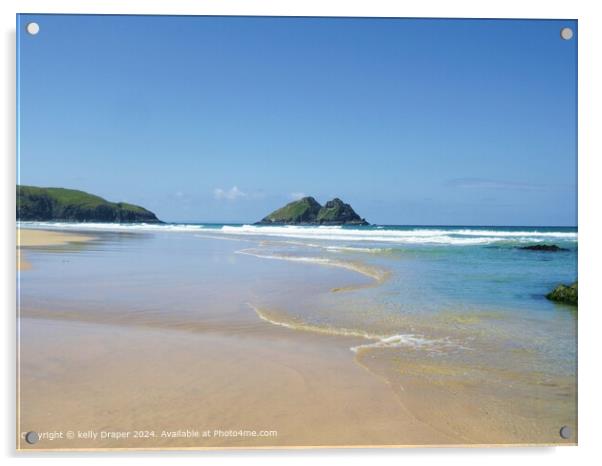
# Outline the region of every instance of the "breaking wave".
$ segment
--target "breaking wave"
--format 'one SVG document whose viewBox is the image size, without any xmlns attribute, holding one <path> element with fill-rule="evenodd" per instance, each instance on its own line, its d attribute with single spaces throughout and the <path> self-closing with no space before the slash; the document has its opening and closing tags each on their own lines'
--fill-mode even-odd
<svg viewBox="0 0 602 466">
<path fill-rule="evenodd" d="M 324 226 L 274 226 L 174 223 L 156 224 L 82 223 L 59 222 L 19 222 L 17 226 L 29 228 L 122 231 L 177 232 L 189 232 L 216 235 L 223 237 L 257 237 L 312 241 L 302 245 L 319 247 L 336 252 L 363 252 L 368 253 L 387 252 L 387 248 L 352 246 L 348 244 L 356 242 L 379 243 L 387 243 L 393 245 L 415 244 L 434 245 L 483 245 L 508 242 L 515 243 L 539 243 L 547 241 L 556 241 L 577 242 L 578 235 L 576 231 L 547 230 L 502 228 L 498 229 L 466 228 L 389 227 L 385 226 L 358 227 Z M 316 244 L 323 241 L 327 242 L 340 241 L 346 244 Z"/>
<path fill-rule="evenodd" d="M 557 240 L 577 242 L 577 232 L 559 231 L 517 231 L 495 230 L 467 229 L 463 228 L 453 229 L 422 228 L 408 229 L 382 228 L 378 227 L 371 229 L 366 228 L 316 227 L 294 226 L 258 226 L 252 225 L 232 226 L 224 225 L 220 231 L 224 234 L 229 235 L 275 237 L 300 239 L 355 242 L 353 241 L 380 242 L 398 244 L 430 244 L 453 245 L 470 245 L 489 244 L 502 241 L 529 242 L 540 242 Z M 336 246 L 331 249 L 344 250 L 344 246 Z"/>
<path fill-rule="evenodd" d="M 203 225 L 195 224 L 163 224 L 141 223 L 132 224 L 124 223 L 106 223 L 84 222 L 18 222 L 16 227 L 47 229 L 58 229 L 65 230 L 69 229 L 80 230 L 115 231 L 143 231 L 166 232 L 198 232 L 207 228 Z"/>
</svg>

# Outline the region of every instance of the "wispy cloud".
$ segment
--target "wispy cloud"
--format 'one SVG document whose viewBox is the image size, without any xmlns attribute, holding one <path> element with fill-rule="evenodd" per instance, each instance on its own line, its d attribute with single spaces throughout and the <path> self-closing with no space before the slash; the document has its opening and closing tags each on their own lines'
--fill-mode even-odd
<svg viewBox="0 0 602 466">
<path fill-rule="evenodd" d="M 307 194 L 303 192 L 293 192 L 289 194 L 289 198 L 293 200 L 297 200 L 307 196 Z"/>
<path fill-rule="evenodd" d="M 233 186 L 233 187 L 229 189 L 215 188 L 213 192 L 215 199 L 220 200 L 231 200 L 231 201 L 245 198 L 249 197 L 247 193 L 240 190 L 237 186 Z"/>
<path fill-rule="evenodd" d="M 535 191 L 548 190 L 551 187 L 543 184 L 519 182 L 478 178 L 458 178 L 456 179 L 452 179 L 447 182 L 447 185 L 455 188 L 470 189 L 508 190 Z"/>
</svg>

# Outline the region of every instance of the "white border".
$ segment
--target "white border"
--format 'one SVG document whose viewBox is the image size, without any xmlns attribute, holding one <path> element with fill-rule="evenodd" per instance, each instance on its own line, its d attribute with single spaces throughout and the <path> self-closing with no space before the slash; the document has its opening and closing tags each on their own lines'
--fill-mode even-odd
<svg viewBox="0 0 602 466">
<path fill-rule="evenodd" d="M 2 132 L 3 154 L 1 170 L 2 194 L 0 213 L 2 220 L 1 264 L 3 305 L 2 346 L 5 351 L 2 360 L 2 397 L 5 407 L 0 433 L 4 456 L 9 457 L 9 462 L 15 461 L 15 327 L 15 231 L 14 226 L 15 186 L 15 13 L 27 13 L 213 14 L 228 15 L 455 17 L 522 18 L 563 18 L 579 20 L 579 242 L 580 253 L 579 274 L 580 287 L 579 355 L 579 447 L 482 449 L 342 450 L 302 450 L 162 453 L 152 452 L 97 454 L 99 453 L 18 454 L 25 465 L 41 457 L 48 463 L 62 464 L 67 461 L 121 461 L 124 457 L 140 464 L 159 464 L 174 460 L 191 462 L 206 461 L 223 464 L 249 463 L 264 464 L 304 464 L 308 461 L 353 464 L 401 462 L 421 463 L 426 462 L 467 465 L 474 464 L 522 464 L 544 462 L 548 465 L 587 464 L 602 456 L 596 447 L 602 433 L 600 399 L 602 395 L 600 358 L 601 353 L 602 307 L 595 290 L 602 239 L 599 216 L 602 199 L 600 172 L 602 152 L 600 141 L 601 127 L 601 49 L 602 25 L 593 1 L 542 1 L 508 0 L 504 1 L 448 0 L 397 1 L 391 0 L 188 0 L 45 0 L 2 0 L 2 59 L 0 70 L 3 109 L 0 115 Z"/>
</svg>

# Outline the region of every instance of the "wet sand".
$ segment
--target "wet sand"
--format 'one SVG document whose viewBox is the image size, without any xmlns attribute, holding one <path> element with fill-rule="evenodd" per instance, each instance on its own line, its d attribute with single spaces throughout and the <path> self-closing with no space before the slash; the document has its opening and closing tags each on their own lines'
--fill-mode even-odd
<svg viewBox="0 0 602 466">
<path fill-rule="evenodd" d="M 142 281 L 126 284 L 111 276 L 109 282 L 88 282 L 97 290 L 123 288 L 117 296 L 132 296 L 151 307 L 116 307 L 107 297 L 96 303 L 85 288 L 82 300 L 71 300 L 64 310 L 58 301 L 46 301 L 48 273 L 40 279 L 42 299 L 27 299 L 31 306 L 21 309 L 20 330 L 19 419 L 18 432 L 36 431 L 47 436 L 33 446 L 18 439 L 20 449 L 181 448 L 300 446 L 364 446 L 504 444 L 574 444 L 574 440 L 559 439 L 558 420 L 577 426 L 571 409 L 575 397 L 573 380 L 551 386 L 540 380 L 520 381 L 522 375 L 468 364 L 467 360 L 437 359 L 437 355 L 406 349 L 364 348 L 354 353 L 349 349 L 366 346 L 366 338 L 332 334 L 274 324 L 250 304 L 241 302 L 242 291 L 232 287 L 226 301 L 223 288 L 206 291 L 197 275 L 188 287 L 187 275 L 177 275 L 178 291 L 169 283 L 149 289 L 143 268 L 136 262 Z M 374 280 L 346 268 L 301 263 L 293 271 L 309 270 L 312 280 L 291 282 L 301 297 L 321 289 L 337 298 L 343 286 L 361 278 L 354 290 Z M 61 250 L 52 254 L 61 281 L 82 251 L 71 251 L 71 261 L 60 260 Z M 234 262 L 236 270 L 245 270 L 245 266 L 269 265 L 260 276 L 265 282 L 266 272 L 284 261 Z M 291 305 L 292 288 L 285 287 L 280 299 L 285 307 Z M 255 261 L 251 256 L 226 254 L 225 260 Z M 195 303 L 191 310 L 172 300 L 179 296 Z M 89 236 L 65 234 L 58 245 L 79 236 Z M 276 295 L 266 294 L 267 303 L 275 301 Z M 34 260 L 32 274 L 42 271 Z M 269 433 L 252 437 L 250 431 Z M 91 257 L 106 257 L 95 251 Z M 242 284 L 232 275 L 232 284 Z M 328 274 L 328 282 L 317 274 Z M 132 275 L 124 271 L 121 280 Z M 517 387 L 528 387 L 524 394 Z"/>
<path fill-rule="evenodd" d="M 341 446 L 457 443 L 460 439 L 440 432 L 412 416 L 384 381 L 356 363 L 349 348 L 364 340 L 306 333 L 274 326 L 261 320 L 250 306 L 243 305 L 244 316 L 236 321 L 207 320 L 168 322 L 161 320 L 145 320 L 125 315 L 122 323 L 116 313 L 107 314 L 22 308 L 20 322 L 18 433 L 36 432 L 43 437 L 36 445 L 29 445 L 19 436 L 18 449 L 181 448 L 296 446 Z M 22 229 L 20 245 L 24 247 L 52 246 L 95 239 L 88 235 Z"/>
<path fill-rule="evenodd" d="M 20 248 L 17 248 L 16 254 L 16 258 L 17 270 L 29 270 L 31 267 L 31 263 L 26 260 L 23 256 L 24 256 Z"/>
<path fill-rule="evenodd" d="M 67 439 L 43 440 L 32 447 L 21 440 L 19 448 L 192 447 L 316 446 L 427 444 L 459 443 L 462 439 L 440 432 L 414 417 L 402 404 L 387 384 L 353 361 L 348 349 L 353 339 L 306 334 L 271 326 L 258 320 L 255 326 L 238 335 L 208 332 L 196 333 L 52 320 L 22 318 L 20 432 L 89 432 L 130 432 L 129 437 L 120 439 Z M 216 430 L 277 431 L 265 437 L 223 437 L 214 435 Z M 163 431 L 174 432 L 198 431 L 200 438 L 162 438 Z M 133 438 L 137 431 L 153 437 Z M 209 430 L 211 437 L 201 437 Z"/>
<path fill-rule="evenodd" d="M 34 229 L 17 228 L 17 247 L 52 246 L 66 244 L 72 242 L 82 242 L 94 240 L 96 238 L 90 235 L 85 235 L 67 232 L 54 231 Z"/>
<path fill-rule="evenodd" d="M 558 440 L 556 425 L 540 418 L 548 413 L 551 420 L 559 413 L 545 411 L 552 405 L 532 404 L 539 413 L 520 413 L 525 401 L 503 395 L 499 387 L 488 386 L 486 378 L 494 374 L 484 369 L 480 383 L 468 367 L 440 363 L 409 352 L 405 358 L 381 358 L 378 351 L 359 351 L 355 358 L 348 348 L 366 342 L 361 338 L 318 334 L 274 326 L 250 315 L 250 324 L 234 327 L 176 329 L 77 321 L 69 318 L 21 318 L 20 432 L 74 432 L 75 438 L 44 439 L 34 446 L 21 441 L 18 448 L 31 449 L 268 447 L 273 446 L 342 446 L 572 444 L 573 440 Z M 229 431 L 277 432 L 262 437 L 228 436 Z M 121 438 L 79 438 L 92 431 L 100 436 L 130 432 Z M 186 431 L 198 436 L 187 437 Z"/>
<path fill-rule="evenodd" d="M 64 244 L 90 241 L 96 239 L 93 236 L 77 234 L 66 232 L 51 231 L 45 230 L 17 228 L 17 270 L 29 270 L 31 267 L 31 263 L 25 259 L 21 248 L 64 245 Z"/>
</svg>

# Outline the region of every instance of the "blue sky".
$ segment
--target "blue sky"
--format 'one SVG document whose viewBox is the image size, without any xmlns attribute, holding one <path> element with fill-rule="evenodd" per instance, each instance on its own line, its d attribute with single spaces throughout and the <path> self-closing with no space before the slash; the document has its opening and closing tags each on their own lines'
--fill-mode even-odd
<svg viewBox="0 0 602 466">
<path fill-rule="evenodd" d="M 568 25 L 576 31 L 576 21 L 257 18 L 21 15 L 18 21 L 19 75 L 20 183 L 81 189 L 115 201 L 126 201 L 146 206 L 165 221 L 253 222 L 297 196 L 312 195 L 322 203 L 338 195 L 370 222 L 384 224 L 517 225 L 576 225 L 576 40 L 561 40 L 559 30 Z M 40 24 L 39 35 L 27 36 L 24 25 L 34 20 Z"/>
</svg>

